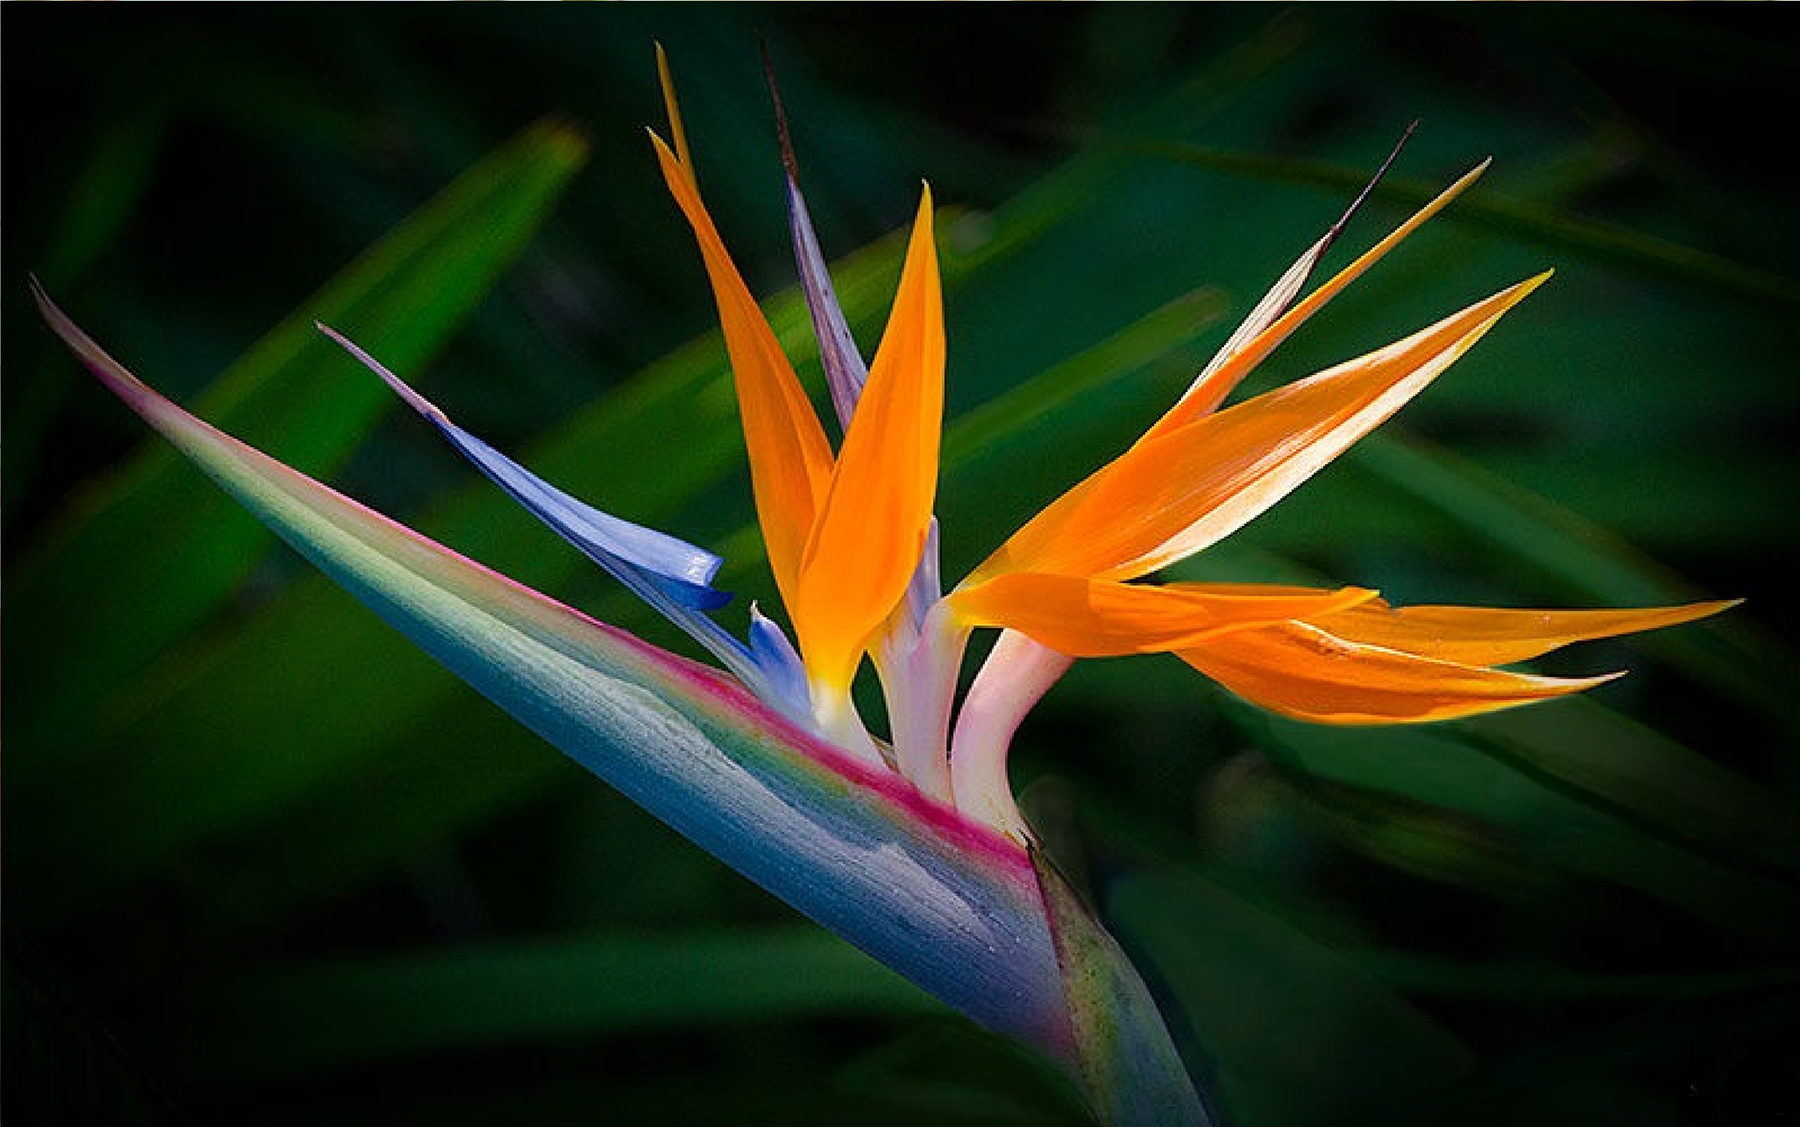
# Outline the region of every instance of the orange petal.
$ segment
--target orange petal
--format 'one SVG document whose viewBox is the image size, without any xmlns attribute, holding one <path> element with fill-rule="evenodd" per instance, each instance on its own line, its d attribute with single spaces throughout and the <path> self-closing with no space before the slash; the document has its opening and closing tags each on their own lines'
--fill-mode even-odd
<svg viewBox="0 0 1800 1127">
<path fill-rule="evenodd" d="M 1177 653 L 1184 661 L 1243 698 L 1272 711 L 1315 722 L 1345 724 L 1423 722 L 1477 714 L 1584 690 L 1622 674 L 1578 679 L 1550 678 L 1428 658 L 1346 640 L 1307 623 L 1294 622 L 1227 633 Z"/>
<path fill-rule="evenodd" d="M 753 491 L 771 567 L 785 604 L 793 607 L 801 556 L 816 513 L 830 484 L 833 461 L 830 445 L 807 396 L 761 310 L 734 265 L 698 193 L 691 167 L 653 133 L 652 140 L 669 190 L 694 230 L 714 293 L 732 370 L 750 465 Z M 677 117 L 673 134 L 682 137 Z M 668 105 L 675 110 L 671 90 Z"/>
<path fill-rule="evenodd" d="M 1152 429 L 1169 429 L 1187 420 L 1214 410 L 1231 388 L 1214 379 L 1215 374 L 1251 345 L 1257 343 L 1291 305 L 1333 241 L 1331 233 L 1316 241 L 1280 276 L 1197 376 L 1177 404 L 1184 412 L 1173 421 L 1168 418 L 1176 413 L 1172 408 Z M 1251 365 L 1245 364 L 1233 369 L 1233 385 L 1249 372 Z M 1262 355 L 1274 346 L 1269 344 Z M 1182 408 L 1191 398 L 1194 402 Z"/>
<path fill-rule="evenodd" d="M 1487 331 L 1509 309 L 1546 278 L 1547 273 L 1507 289 L 1393 345 L 1138 443 L 1039 513 L 970 576 L 971 585 L 1007 572 L 1036 572 L 1129 580 L 1194 553 L 1225 537 L 1281 499 L 1424 388 Z"/>
<path fill-rule="evenodd" d="M 1472 665 L 1497 665 L 1529 660 L 1571 643 L 1650 630 L 1696 620 L 1737 605 L 1735 601 L 1718 601 L 1659 608 L 1576 610 L 1546 610 L 1448 606 L 1416 606 L 1396 608 L 1374 601 L 1311 621 L 1336 636 L 1355 643 L 1385 648 L 1434 659 Z"/>
<path fill-rule="evenodd" d="M 1030 637 L 1039 644 L 1072 657 L 1097 657 L 1176 650 L 1228 631 L 1328 613 L 1375 598 L 1375 592 L 1356 588 L 1329 590 L 1186 585 L 1148 586 L 1049 574 L 1014 573 L 955 591 L 948 601 L 965 626 L 1003 626 Z"/>
<path fill-rule="evenodd" d="M 1279 318 L 1272 318 L 1272 310 L 1279 309 L 1284 287 L 1297 287 L 1325 247 L 1329 236 L 1309 249 L 1253 311 L 1245 326 L 1258 325 L 1251 340 L 1240 342 L 1241 329 L 1175 405 L 1146 432 L 1145 439 L 1165 434 L 1216 409 L 1234 387 L 1286 338 L 1317 311 L 1459 195 L 1488 168 L 1485 161 L 1451 185 L 1399 227 Z"/>
<path fill-rule="evenodd" d="M 942 417 L 945 346 L 943 315 L 930 192 L 926 189 L 920 202 L 893 310 L 847 431 L 831 482 L 801 559 L 796 594 L 789 604 L 808 674 L 836 687 L 847 686 L 869 641 L 903 596 L 924 550 L 935 498 Z"/>
<path fill-rule="evenodd" d="M 698 188 L 667 55 L 661 43 L 657 42 L 654 46 L 659 80 L 669 124 L 674 153 L 688 183 Z"/>
</svg>

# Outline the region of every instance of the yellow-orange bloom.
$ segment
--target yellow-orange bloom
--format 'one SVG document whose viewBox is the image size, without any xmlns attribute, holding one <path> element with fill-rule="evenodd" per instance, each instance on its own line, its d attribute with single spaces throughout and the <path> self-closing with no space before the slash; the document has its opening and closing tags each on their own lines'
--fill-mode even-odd
<svg viewBox="0 0 1800 1127">
<path fill-rule="evenodd" d="M 1487 166 L 1474 168 L 1309 295 L 1300 292 L 1338 228 L 1314 244 L 1276 284 L 1177 402 L 1134 444 L 1030 519 L 946 596 L 938 589 L 932 533 L 946 351 L 929 190 L 918 208 L 893 310 L 873 364 L 864 370 L 835 302 L 800 199 L 791 152 L 786 153 L 796 248 L 828 372 L 847 372 L 832 387 L 847 429 L 835 455 L 798 379 L 732 262 L 702 203 L 666 70 L 663 74 L 674 148 L 653 136 L 667 185 L 695 233 L 716 300 L 738 393 L 754 491 L 773 573 L 795 631 L 817 729 L 847 746 L 887 761 L 929 794 L 1023 835 L 1004 777 L 1005 746 L 1019 719 L 1073 658 L 1169 652 L 1244 698 L 1278 712 L 1326 723 L 1416 722 L 1452 718 L 1583 690 L 1610 678 L 1553 678 L 1499 668 L 1577 641 L 1673 625 L 1717 612 L 1729 603 L 1618 611 L 1531 611 L 1460 607 L 1391 608 L 1371 590 L 1138 582 L 1224 539 L 1282 499 L 1419 393 L 1549 277 L 1548 272 L 1507 287 L 1392 344 L 1221 410 L 1231 391 L 1293 331 L 1473 183 Z M 875 654 L 893 724 L 891 747 L 868 736 L 849 699 L 863 655 Z M 970 694 L 968 715 L 949 737 L 961 655 L 971 630 L 986 627 L 1005 632 Z"/>
</svg>

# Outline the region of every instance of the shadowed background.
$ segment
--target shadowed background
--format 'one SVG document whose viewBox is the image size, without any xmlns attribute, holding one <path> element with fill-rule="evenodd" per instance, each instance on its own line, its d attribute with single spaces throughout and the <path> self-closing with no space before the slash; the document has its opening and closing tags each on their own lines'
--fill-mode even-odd
<svg viewBox="0 0 1800 1127">
<path fill-rule="evenodd" d="M 661 827 L 454 682 L 277 546 L 80 373 L 28 307 L 29 273 L 114 354 L 175 400 L 457 549 L 667 646 L 686 644 L 503 498 L 309 328 L 316 317 L 349 332 L 472 429 L 586 500 L 725 552 L 726 585 L 770 605 L 713 312 L 692 240 L 663 189 L 642 128 L 663 124 L 650 44 L 670 50 L 704 191 L 727 242 L 797 356 L 809 350 L 796 301 L 759 40 L 778 69 L 810 205 L 865 352 L 876 343 L 921 178 L 943 207 L 951 414 L 939 510 L 952 578 L 1156 417 L 1278 273 L 1333 220 L 1413 118 L 1419 131 L 1325 268 L 1341 265 L 1451 178 L 1492 154 L 1483 183 L 1316 319 L 1263 367 L 1253 391 L 1369 350 L 1549 265 L 1558 275 L 1400 416 L 1269 514 L 1175 575 L 1373 585 L 1394 601 L 1601 606 L 1747 596 L 1719 621 L 1555 655 L 1548 672 L 1633 671 L 1584 699 L 1416 730 L 1311 728 L 1268 718 L 1168 658 L 1084 663 L 1032 715 L 1014 758 L 1029 807 L 1165 994 L 1189 1059 L 1243 1127 L 1382 1123 L 1791 1123 L 1800 1079 L 1794 631 L 1797 237 L 1776 136 L 1800 57 L 1787 22 L 1761 6 L 744 6 L 7 9 L 4 342 L 6 1114 L 29 1123 L 1076 1122 L 1080 1115 L 1033 1061 L 987 1038 Z"/>
</svg>

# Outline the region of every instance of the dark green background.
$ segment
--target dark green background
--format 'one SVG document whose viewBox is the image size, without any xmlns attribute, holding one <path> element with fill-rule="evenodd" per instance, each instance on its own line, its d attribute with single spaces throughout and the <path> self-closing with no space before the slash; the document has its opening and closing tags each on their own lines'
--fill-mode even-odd
<svg viewBox="0 0 1800 1127">
<path fill-rule="evenodd" d="M 6 8 L 4 338 L 6 1116 L 15 1123 L 376 1123 L 1065 1122 L 1074 1112 L 1032 1061 L 988 1040 L 651 821 L 405 649 L 182 471 L 121 545 L 91 548 L 110 468 L 142 457 L 143 426 L 79 373 L 28 307 L 26 275 L 150 383 L 185 403 L 363 250 L 483 156 L 547 113 L 587 138 L 588 156 L 529 244 L 489 247 L 499 277 L 466 319 L 454 301 L 386 312 L 359 335 L 467 425 L 592 501 L 732 553 L 731 585 L 767 601 L 713 340 L 639 376 L 714 326 L 703 274 L 641 131 L 662 121 L 650 43 L 669 47 L 708 204 L 759 295 L 793 283 L 759 40 L 778 71 L 827 254 L 846 255 L 905 224 L 923 177 L 943 207 L 953 416 L 940 510 L 952 577 L 1150 421 L 1274 276 L 1331 221 L 1411 119 L 1419 133 L 1328 265 L 1342 264 L 1435 188 L 1491 153 L 1483 184 L 1290 342 L 1256 378 L 1262 387 L 1368 350 L 1549 265 L 1558 275 L 1374 440 L 1181 574 L 1365 583 L 1399 601 L 1608 606 L 1728 595 L 1749 601 L 1717 623 L 1557 654 L 1542 669 L 1633 674 L 1583 700 L 1417 731 L 1314 729 L 1270 721 L 1167 659 L 1087 663 L 1056 689 L 1020 737 L 1015 777 L 1183 1015 L 1177 1032 L 1240 1123 L 1792 1123 L 1800 1080 L 1795 741 L 1796 224 L 1785 160 L 1799 50 L 1774 6 L 749 5 Z M 413 417 L 307 424 L 354 375 L 320 349 L 271 382 L 298 423 L 256 441 L 479 558 L 670 645 L 680 642 L 502 503 Z M 891 244 L 863 263 L 852 314 L 870 349 L 897 261 Z M 165 625 L 170 576 L 230 578 L 177 628 Z"/>
</svg>

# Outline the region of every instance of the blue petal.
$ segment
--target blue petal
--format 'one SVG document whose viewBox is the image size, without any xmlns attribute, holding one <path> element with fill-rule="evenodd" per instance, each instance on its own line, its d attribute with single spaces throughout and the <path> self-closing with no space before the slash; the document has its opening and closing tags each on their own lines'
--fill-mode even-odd
<svg viewBox="0 0 1800 1127">
<path fill-rule="evenodd" d="M 729 603 L 732 595 L 709 586 L 722 563 L 721 557 L 684 541 L 604 513 L 560 491 L 474 435 L 453 423 L 445 413 L 354 343 L 321 324 L 318 328 L 379 376 L 410 406 L 434 425 L 485 474 L 554 530 L 703 646 L 761 698 L 791 718 L 810 724 L 810 702 L 798 657 L 774 625 L 753 610 L 751 646 L 747 647 L 705 613 Z M 779 646 L 769 639 L 769 630 L 780 640 Z"/>
<path fill-rule="evenodd" d="M 476 466 L 551 528 L 608 571 L 635 588 L 634 578 L 653 585 L 681 606 L 707 611 L 727 604 L 732 596 L 709 585 L 722 563 L 722 558 L 685 541 L 613 516 L 588 505 L 549 484 L 478 437 L 454 424 L 446 414 L 352 341 L 322 323 L 317 328 L 385 381 L 401 398 L 435 426 Z"/>
<path fill-rule="evenodd" d="M 722 562 L 720 557 L 678 539 L 604 513 L 551 486 L 479 438 L 445 419 L 432 419 L 451 442 L 496 483 L 586 555 L 614 574 L 629 568 L 684 607 L 707 611 L 727 604 L 733 596 L 710 585 Z"/>
<path fill-rule="evenodd" d="M 845 319 L 798 183 L 791 152 L 787 152 L 787 193 L 791 232 L 803 294 L 808 308 L 834 408 L 841 426 L 846 429 L 869 374 Z M 788 144 L 784 127 L 783 144 Z"/>
<path fill-rule="evenodd" d="M 778 625 L 766 616 L 753 602 L 750 608 L 749 653 L 758 670 L 767 678 L 775 696 L 797 707 L 786 709 L 790 715 L 805 717 L 810 721 L 810 693 L 802 659 L 797 650 Z M 768 693 L 764 698 L 773 699 Z"/>
</svg>

